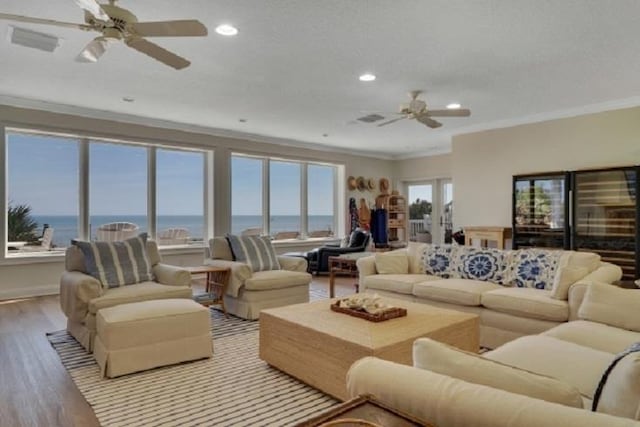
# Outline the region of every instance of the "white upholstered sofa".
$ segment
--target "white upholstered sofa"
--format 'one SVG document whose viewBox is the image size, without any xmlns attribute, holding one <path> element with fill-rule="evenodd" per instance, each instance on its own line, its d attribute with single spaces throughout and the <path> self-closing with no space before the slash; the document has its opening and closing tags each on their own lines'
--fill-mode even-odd
<svg viewBox="0 0 640 427">
<path fill-rule="evenodd" d="M 281 269 L 262 271 L 253 271 L 247 263 L 235 261 L 227 239 L 223 237 L 215 237 L 209 241 L 209 246 L 205 252 L 205 264 L 210 265 L 231 268 L 229 283 L 224 299 L 227 311 L 239 317 L 247 319 L 258 319 L 260 310 L 293 304 L 309 302 L 309 285 L 312 280 L 311 275 L 307 273 L 307 262 L 304 258 L 280 256 L 276 257 Z"/>
<path fill-rule="evenodd" d="M 585 288 L 576 285 L 594 282 L 609 283 L 620 279 L 622 272 L 618 266 L 601 261 L 597 254 L 571 251 L 549 251 L 528 249 L 517 251 L 510 251 L 493 249 L 483 250 L 476 248 L 411 243 L 407 249 L 361 258 L 358 262 L 360 292 L 374 292 L 380 295 L 408 300 L 478 314 L 481 322 L 481 347 L 493 348 L 524 335 L 537 334 L 577 317 L 577 311 Z M 552 265 L 548 270 L 540 269 L 541 276 L 517 287 L 514 283 L 518 269 L 531 268 L 530 260 L 538 256 L 546 256 Z M 468 271 L 473 256 L 480 261 L 480 267 L 484 267 L 483 262 L 503 265 L 486 269 L 489 273 Z M 437 268 L 445 270 L 447 274 L 438 275 Z M 442 261 L 451 262 L 444 267 Z M 443 254 L 443 247 L 449 252 Z"/>
<path fill-rule="evenodd" d="M 531 426 L 596 427 L 639 426 L 640 412 L 640 352 L 624 352 L 640 341 L 640 319 L 637 315 L 640 304 L 640 291 L 626 290 L 603 284 L 591 284 L 578 313 L 578 320 L 559 325 L 541 334 L 519 338 L 481 356 L 466 354 L 427 339 L 414 342 L 413 367 L 401 365 L 371 357 L 356 362 L 348 372 L 347 385 L 350 396 L 369 394 L 388 405 L 441 427 L 484 427 Z M 602 381 L 596 412 L 592 412 L 593 399 Z M 605 381 L 600 380 L 613 364 Z M 616 365 L 611 362 L 620 357 Z"/>
<path fill-rule="evenodd" d="M 87 351 L 92 351 L 96 330 L 96 313 L 101 309 L 127 303 L 161 299 L 192 298 L 191 276 L 188 270 L 162 263 L 156 242 L 148 240 L 146 244 L 147 252 L 155 280 L 114 288 L 103 287 L 100 281 L 87 274 L 84 255 L 77 246 L 71 245 L 66 251 L 65 268 L 60 281 L 60 299 L 61 307 L 67 318 L 67 330 Z"/>
</svg>

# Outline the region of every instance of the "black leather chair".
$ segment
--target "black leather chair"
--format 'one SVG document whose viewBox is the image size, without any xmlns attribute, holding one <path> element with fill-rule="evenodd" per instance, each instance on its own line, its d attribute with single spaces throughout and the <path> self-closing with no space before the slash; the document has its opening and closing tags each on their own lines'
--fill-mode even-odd
<svg viewBox="0 0 640 427">
<path fill-rule="evenodd" d="M 328 258 L 331 256 L 338 256 L 344 254 L 358 252 L 364 252 L 369 244 L 370 234 L 367 230 L 357 229 L 351 233 L 349 240 L 349 245 L 346 247 L 341 247 L 338 245 L 328 245 L 314 249 L 307 253 L 309 272 L 317 274 L 329 271 L 329 265 Z"/>
</svg>

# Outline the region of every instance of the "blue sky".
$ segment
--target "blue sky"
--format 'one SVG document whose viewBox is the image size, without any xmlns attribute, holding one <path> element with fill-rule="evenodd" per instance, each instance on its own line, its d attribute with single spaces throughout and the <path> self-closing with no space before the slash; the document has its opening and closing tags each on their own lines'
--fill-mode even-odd
<svg viewBox="0 0 640 427">
<path fill-rule="evenodd" d="M 29 204 L 34 215 L 78 215 L 78 144 L 70 139 L 14 134 L 10 134 L 8 148 L 9 165 L 8 176 L 9 199 L 15 204 Z M 90 148 L 90 215 L 146 215 L 147 197 L 146 148 L 104 143 L 91 143 Z M 203 211 L 203 154 L 173 150 L 157 149 L 157 199 L 159 215 L 201 215 Z M 235 156 L 232 161 L 232 215 L 260 215 L 262 210 L 261 189 L 262 173 L 260 160 Z M 271 162 L 271 215 L 299 215 L 300 164 L 286 162 Z M 331 167 L 308 165 L 309 215 L 333 215 L 333 172 Z"/>
</svg>

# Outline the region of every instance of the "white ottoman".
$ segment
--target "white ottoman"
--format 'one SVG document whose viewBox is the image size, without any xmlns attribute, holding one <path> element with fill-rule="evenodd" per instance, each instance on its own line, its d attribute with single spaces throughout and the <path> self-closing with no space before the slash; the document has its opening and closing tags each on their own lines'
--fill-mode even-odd
<svg viewBox="0 0 640 427">
<path fill-rule="evenodd" d="M 100 367 L 103 376 L 114 377 L 140 371 L 181 362 L 211 357 L 213 352 L 213 345 L 210 330 L 210 317 L 208 309 L 189 299 L 162 299 L 120 305 L 99 310 L 97 314 L 97 333 L 93 354 Z"/>
</svg>

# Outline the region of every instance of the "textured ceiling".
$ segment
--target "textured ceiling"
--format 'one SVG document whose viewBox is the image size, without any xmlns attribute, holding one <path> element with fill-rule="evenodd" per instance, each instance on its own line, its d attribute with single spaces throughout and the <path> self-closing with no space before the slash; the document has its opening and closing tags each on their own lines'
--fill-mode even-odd
<svg viewBox="0 0 640 427">
<path fill-rule="evenodd" d="M 636 41 L 640 39 L 640 2 L 636 0 L 539 0 L 468 1 L 350 0 L 222 0 L 121 0 L 117 4 L 134 12 L 140 21 L 198 18 L 211 30 L 207 38 L 158 38 L 153 41 L 193 61 L 191 67 L 178 72 L 121 45 L 116 45 L 96 64 L 80 64 L 73 59 L 94 34 L 72 29 L 0 21 L 0 100 L 24 99 L 150 118 L 214 129 L 255 135 L 256 139 L 293 141 L 388 156 L 447 151 L 453 134 L 495 126 L 564 115 L 600 108 L 640 104 L 640 57 Z M 444 126 L 436 131 L 409 120 L 381 128 L 353 120 L 371 112 L 395 112 L 410 89 L 425 89 L 429 105 L 435 109 L 455 100 L 472 109 L 472 117 L 442 119 Z M 1 0 L 0 12 L 79 22 L 83 15 L 72 0 Z M 53 54 L 10 44 L 6 36 L 10 24 L 61 37 L 63 43 Z M 241 31 L 236 38 L 221 37 L 212 30 L 223 21 L 234 24 Z M 358 76 L 366 70 L 378 75 L 375 83 L 359 83 Z M 134 97 L 134 103 L 124 103 L 121 97 Z"/>
</svg>

